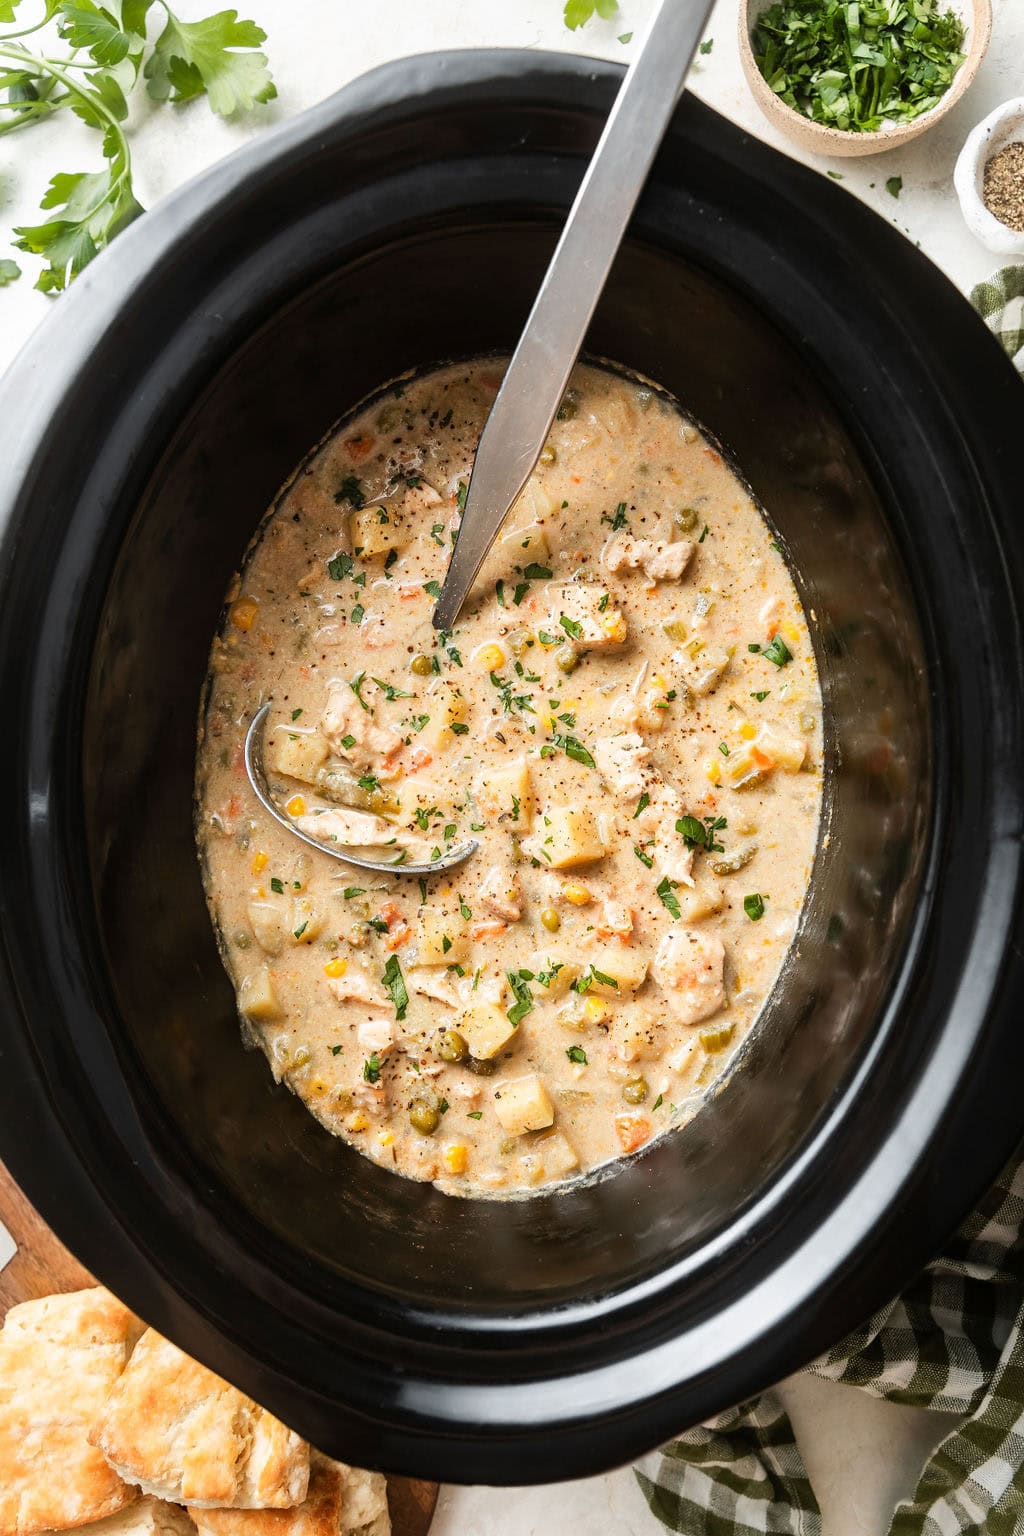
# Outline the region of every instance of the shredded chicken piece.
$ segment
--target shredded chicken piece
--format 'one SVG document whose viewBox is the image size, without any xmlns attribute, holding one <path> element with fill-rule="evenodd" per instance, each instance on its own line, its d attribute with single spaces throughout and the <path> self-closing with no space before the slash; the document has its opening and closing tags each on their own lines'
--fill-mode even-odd
<svg viewBox="0 0 1024 1536">
<path fill-rule="evenodd" d="M 418 967 L 409 970 L 406 974 L 406 981 L 409 988 L 419 994 L 444 1003 L 454 1008 L 459 1005 L 460 999 L 450 973 L 435 967 Z"/>
<path fill-rule="evenodd" d="M 302 814 L 294 819 L 299 830 L 321 842 L 337 842 L 354 848 L 386 846 L 397 840 L 394 828 L 380 817 L 368 813 L 339 808 Z"/>
<path fill-rule="evenodd" d="M 358 768 L 367 768 L 399 750 L 404 742 L 399 732 L 375 722 L 372 710 L 364 708 L 348 683 L 334 680 L 330 685 L 319 727 L 329 741 L 335 755 L 342 757 Z"/>
<path fill-rule="evenodd" d="M 716 1013 L 725 1003 L 724 966 L 725 950 L 721 940 L 716 936 L 698 932 L 675 924 L 664 934 L 653 962 L 652 975 L 665 991 L 668 1004 L 677 1018 L 684 1024 L 694 1024 Z"/>
<path fill-rule="evenodd" d="M 652 580 L 680 579 L 694 554 L 695 545 L 691 541 L 681 540 L 674 542 L 634 538 L 630 535 L 620 534 L 610 539 L 603 550 L 601 560 L 610 572 L 616 573 L 624 569 L 634 570 L 641 567 Z"/>
<path fill-rule="evenodd" d="M 640 734 L 633 730 L 615 736 L 597 739 L 594 746 L 594 756 L 598 770 L 616 793 L 626 796 L 640 795 L 645 785 L 645 772 L 650 760 L 650 749 Z"/>
<path fill-rule="evenodd" d="M 331 994 L 339 1003 L 355 1001 L 367 1004 L 374 1007 L 387 1008 L 391 1006 L 391 1000 L 376 981 L 361 967 L 350 964 L 342 977 L 328 979 L 327 986 Z"/>
<path fill-rule="evenodd" d="M 386 1018 L 368 1018 L 357 1026 L 357 1038 L 361 1047 L 370 1052 L 380 1054 L 390 1049 L 394 1042 L 392 1022 Z"/>
<path fill-rule="evenodd" d="M 489 913 L 508 922 L 518 921 L 522 911 L 521 889 L 518 880 L 513 872 L 499 865 L 495 865 L 488 871 L 479 889 L 477 901 Z"/>
</svg>

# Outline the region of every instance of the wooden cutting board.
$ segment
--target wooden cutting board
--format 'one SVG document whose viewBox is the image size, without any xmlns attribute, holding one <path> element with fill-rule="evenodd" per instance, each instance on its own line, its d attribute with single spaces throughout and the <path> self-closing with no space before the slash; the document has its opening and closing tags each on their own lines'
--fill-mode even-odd
<svg viewBox="0 0 1024 1536">
<path fill-rule="evenodd" d="M 17 1243 L 17 1253 L 0 1272 L 0 1315 L 14 1303 L 56 1293 L 79 1289 L 96 1283 L 41 1219 L 0 1162 L 0 1221 Z M 437 1483 L 388 1475 L 387 1481 L 393 1536 L 428 1536 L 439 1492 Z"/>
</svg>

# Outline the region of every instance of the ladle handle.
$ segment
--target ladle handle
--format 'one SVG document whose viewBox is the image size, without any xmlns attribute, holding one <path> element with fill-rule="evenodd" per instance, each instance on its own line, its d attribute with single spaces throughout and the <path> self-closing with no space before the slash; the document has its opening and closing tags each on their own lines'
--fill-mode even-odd
<svg viewBox="0 0 1024 1536">
<path fill-rule="evenodd" d="M 484 428 L 476 456 L 458 538 L 432 620 L 436 629 L 450 630 L 511 505 L 523 489 L 538 460 L 630 218 L 685 83 L 686 75 L 711 9 L 712 0 L 661 0 L 639 51 L 625 77 L 575 199 L 525 327 Z"/>
</svg>

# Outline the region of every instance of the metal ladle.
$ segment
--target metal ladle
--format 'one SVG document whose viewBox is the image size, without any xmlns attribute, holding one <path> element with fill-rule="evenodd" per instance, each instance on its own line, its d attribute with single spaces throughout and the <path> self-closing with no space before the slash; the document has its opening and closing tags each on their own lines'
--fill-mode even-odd
<svg viewBox="0 0 1024 1536">
<path fill-rule="evenodd" d="M 680 95 L 714 0 L 660 0 L 641 46 L 624 79 L 573 204 L 523 332 L 485 424 L 472 471 L 457 540 L 432 618 L 435 629 L 451 631 L 501 526 L 537 464 L 627 226 Z M 300 831 L 270 798 L 263 762 L 263 727 L 270 705 L 255 714 L 245 740 L 245 764 L 251 787 L 266 810 L 282 825 L 311 846 L 360 868 L 414 875 L 432 874 L 457 866 L 478 849 L 477 841 L 465 842 L 430 864 L 393 863 L 356 856 L 346 847 L 317 840 Z"/>
</svg>

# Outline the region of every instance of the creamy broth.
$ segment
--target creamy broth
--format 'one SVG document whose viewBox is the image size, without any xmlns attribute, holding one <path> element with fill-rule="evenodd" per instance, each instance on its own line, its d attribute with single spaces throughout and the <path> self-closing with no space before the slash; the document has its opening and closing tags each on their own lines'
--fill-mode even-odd
<svg viewBox="0 0 1024 1536">
<path fill-rule="evenodd" d="M 198 836 L 209 902 L 247 1036 L 325 1126 L 389 1169 L 459 1194 L 496 1195 L 532 1190 L 633 1152 L 690 1114 L 757 1017 L 792 942 L 813 862 L 822 787 L 821 699 L 806 621 L 779 546 L 742 482 L 691 422 L 653 389 L 599 368 L 579 366 L 544 453 L 452 635 L 435 633 L 430 614 L 457 529 L 476 444 L 502 372 L 486 360 L 443 368 L 391 389 L 340 429 L 302 467 L 263 524 L 234 585 L 213 651 L 198 754 Z M 263 812 L 245 780 L 241 745 L 254 711 L 270 699 L 265 751 L 273 796 L 304 831 L 388 861 L 370 874 L 307 848 Z M 399 873 L 392 860 L 427 861 L 473 837 L 480 848 L 464 866 L 422 880 Z"/>
</svg>

